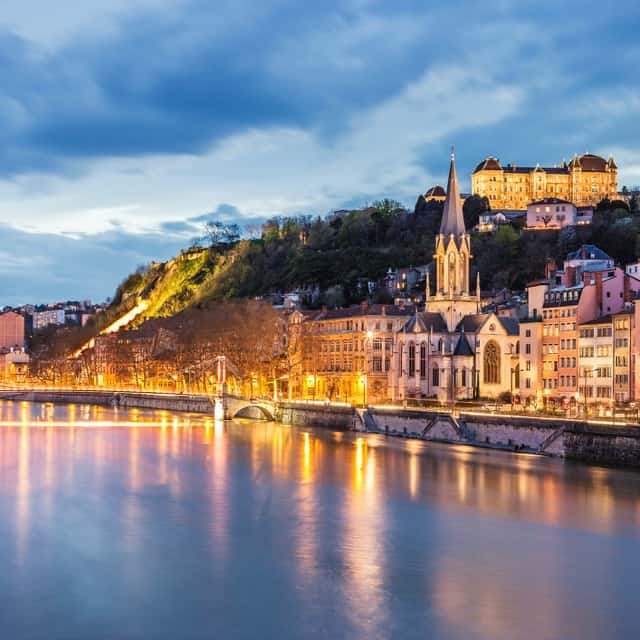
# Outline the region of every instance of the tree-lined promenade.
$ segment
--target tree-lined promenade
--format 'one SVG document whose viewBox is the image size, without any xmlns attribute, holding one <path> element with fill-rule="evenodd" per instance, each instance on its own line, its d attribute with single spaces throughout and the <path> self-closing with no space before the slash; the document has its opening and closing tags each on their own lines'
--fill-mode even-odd
<svg viewBox="0 0 640 640">
<path fill-rule="evenodd" d="M 237 393 L 258 393 L 280 376 L 287 361 L 287 340 L 286 321 L 283 314 L 268 304 L 256 301 L 237 301 L 186 310 L 172 317 L 151 319 L 134 328 L 96 336 L 95 342 L 74 357 L 74 352 L 78 347 L 78 332 L 72 329 L 59 330 L 53 335 L 40 336 L 34 344 L 33 356 L 28 384 L 58 388 L 105 388 L 126 390 L 210 393 L 215 389 L 216 356 L 224 355 L 229 363 L 230 381 Z"/>
</svg>

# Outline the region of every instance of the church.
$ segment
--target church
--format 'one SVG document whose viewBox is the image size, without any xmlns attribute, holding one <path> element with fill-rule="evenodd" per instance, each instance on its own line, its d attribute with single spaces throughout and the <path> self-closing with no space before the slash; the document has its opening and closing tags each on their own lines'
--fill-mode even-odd
<svg viewBox="0 0 640 640">
<path fill-rule="evenodd" d="M 397 333 L 395 355 L 389 376 L 389 383 L 392 401 L 411 398 L 436 398 L 443 402 L 480 398 L 496 398 L 506 392 L 517 393 L 519 386 L 519 325 L 515 320 L 481 312 L 479 273 L 474 288 L 470 277 L 471 253 L 470 235 L 466 231 L 454 157 L 452 152 L 448 180 L 440 229 L 435 241 L 435 290 L 432 295 L 429 274 L 426 283 L 426 303 L 423 311 L 416 311 Z"/>
</svg>

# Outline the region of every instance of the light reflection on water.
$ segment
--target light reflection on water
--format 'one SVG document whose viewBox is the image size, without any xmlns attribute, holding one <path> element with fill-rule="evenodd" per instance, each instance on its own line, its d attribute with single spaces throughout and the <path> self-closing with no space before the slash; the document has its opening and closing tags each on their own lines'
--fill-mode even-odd
<svg viewBox="0 0 640 640">
<path fill-rule="evenodd" d="M 640 625 L 635 609 L 640 560 L 640 474 L 524 456 L 317 430 L 313 431 L 260 422 L 214 423 L 209 417 L 146 411 L 127 411 L 81 405 L 70 407 L 0 402 L 0 622 L 4 637 L 11 638 L 420 638 L 640 638 Z"/>
</svg>

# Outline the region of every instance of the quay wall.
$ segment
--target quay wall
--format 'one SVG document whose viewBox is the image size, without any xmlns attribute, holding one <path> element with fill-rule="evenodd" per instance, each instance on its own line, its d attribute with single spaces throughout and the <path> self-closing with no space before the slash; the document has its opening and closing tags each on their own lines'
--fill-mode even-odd
<svg viewBox="0 0 640 640">
<path fill-rule="evenodd" d="M 640 467 L 640 426 L 595 425 L 578 421 L 543 419 L 535 417 L 468 414 L 462 413 L 455 417 L 445 413 L 395 408 L 369 408 L 368 431 L 398 436 L 418 438 L 424 440 L 459 444 L 555 456 L 597 464 Z"/>
<path fill-rule="evenodd" d="M 597 464 L 620 465 L 640 468 L 640 425 L 603 425 L 567 420 L 554 420 L 531 417 L 470 413 L 451 414 L 434 411 L 393 407 L 356 410 L 350 406 L 284 402 L 268 406 L 266 412 L 257 405 L 245 402 L 243 410 L 238 415 L 255 418 L 272 416 L 275 420 L 292 426 L 338 430 L 357 430 L 425 440 L 555 456 Z M 213 414 L 211 398 L 204 396 L 101 391 L 51 391 L 43 390 L 15 391 L 0 391 L 0 398 L 36 402 L 69 403 Z"/>
<path fill-rule="evenodd" d="M 304 403 L 284 402 L 277 405 L 275 419 L 280 422 L 293 426 L 304 427 L 320 427 L 332 430 L 350 430 L 354 429 L 355 410 L 350 406 L 335 406 L 311 405 Z"/>
<path fill-rule="evenodd" d="M 213 407 L 207 396 L 157 394 L 129 392 L 94 391 L 61 391 L 31 390 L 33 391 L 1 392 L 0 398 L 36 402 L 47 402 L 63 404 L 89 404 L 101 406 L 148 409 L 200 413 L 212 413 Z"/>
<path fill-rule="evenodd" d="M 564 435 L 564 455 L 569 458 L 597 464 L 619 465 L 640 467 L 640 427 L 614 427 L 590 425 L 576 425 L 573 429 L 567 430 Z"/>
</svg>

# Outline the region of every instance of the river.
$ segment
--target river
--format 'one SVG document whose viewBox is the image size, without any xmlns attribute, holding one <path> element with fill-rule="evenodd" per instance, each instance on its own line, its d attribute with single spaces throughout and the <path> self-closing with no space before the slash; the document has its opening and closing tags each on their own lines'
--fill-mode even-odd
<svg viewBox="0 0 640 640">
<path fill-rule="evenodd" d="M 601 468 L 532 456 L 320 430 L 302 430 L 271 423 L 240 421 L 217 425 L 203 416 L 159 412 L 0 402 L 0 628 L 4 639 L 133 639 L 268 638 L 597 639 L 640 638 L 640 472 Z"/>
</svg>

